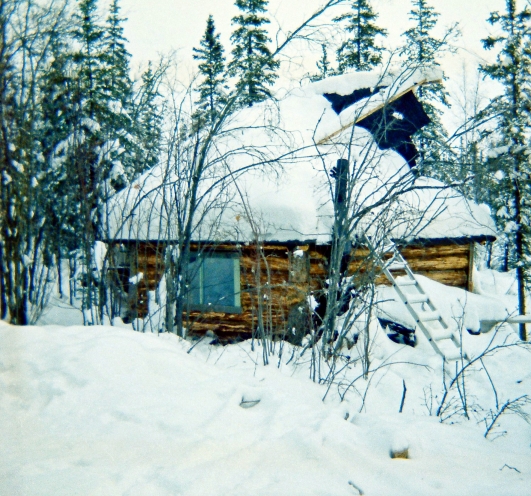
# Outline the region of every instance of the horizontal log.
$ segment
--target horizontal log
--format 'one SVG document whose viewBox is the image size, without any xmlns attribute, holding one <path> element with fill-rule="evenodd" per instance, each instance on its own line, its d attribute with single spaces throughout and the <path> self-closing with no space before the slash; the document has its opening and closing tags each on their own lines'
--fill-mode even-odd
<svg viewBox="0 0 531 496">
<path fill-rule="evenodd" d="M 417 258 L 436 257 L 449 256 L 464 255 L 468 256 L 470 249 L 470 245 L 437 245 L 439 246 L 423 247 L 409 247 L 401 249 L 400 251 L 405 258 Z"/>
<path fill-rule="evenodd" d="M 446 270 L 444 271 L 420 271 L 416 273 L 446 285 L 463 289 L 467 289 L 468 277 L 466 270 Z M 391 285 L 385 276 L 381 275 L 376 279 L 375 284 Z"/>
<path fill-rule="evenodd" d="M 437 271 L 444 270 L 459 270 L 464 269 L 468 270 L 469 264 L 468 257 L 462 256 L 447 256 L 445 257 L 433 257 L 429 259 L 406 259 L 410 267 L 413 272 L 421 271 L 429 271 L 433 270 Z M 378 267 L 373 265 L 365 264 L 359 261 L 354 261 L 349 264 L 349 273 L 355 273 L 359 271 L 365 272 L 368 269 L 373 269 L 379 271 Z"/>
<path fill-rule="evenodd" d="M 401 248 L 399 248 L 400 253 L 407 259 L 440 257 L 462 255 L 468 255 L 470 249 L 468 245 L 458 245 L 450 244 L 448 245 L 426 246 L 412 246 Z M 370 250 L 363 248 L 356 248 L 351 255 L 354 260 L 362 260 L 370 256 Z M 392 256 L 389 252 L 384 258 L 389 258 Z"/>
<path fill-rule="evenodd" d="M 414 272 L 419 271 L 425 271 L 429 272 L 433 271 L 450 270 L 457 270 L 464 269 L 468 270 L 469 264 L 468 257 L 462 256 L 448 256 L 443 258 L 419 259 L 414 259 L 408 260 L 411 268 Z"/>
<path fill-rule="evenodd" d="M 290 265 L 287 255 L 283 257 L 272 256 L 270 257 L 266 257 L 265 261 L 261 258 L 258 265 L 256 257 L 242 256 L 240 259 L 240 267 L 250 270 L 256 270 L 257 266 L 259 266 L 261 271 L 266 272 L 268 268 L 271 271 L 283 271 L 288 272 Z"/>
</svg>

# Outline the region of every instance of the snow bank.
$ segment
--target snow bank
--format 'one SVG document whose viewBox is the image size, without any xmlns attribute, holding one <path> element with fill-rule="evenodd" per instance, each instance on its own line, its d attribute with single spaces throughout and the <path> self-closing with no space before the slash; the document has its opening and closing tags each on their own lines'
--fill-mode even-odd
<svg viewBox="0 0 531 496">
<path fill-rule="evenodd" d="M 413 364 L 426 362 L 417 350 L 386 341 L 393 358 L 374 355 L 372 369 L 384 365 L 369 381 L 357 380 L 342 403 L 332 390 L 323 404 L 324 388 L 309 381 L 307 357 L 286 364 L 292 350 L 286 345 L 280 367 L 260 365 L 261 348 L 253 350 L 248 342 L 222 348 L 201 343 L 189 354 L 190 343 L 169 335 L 142 334 L 111 327 L 13 327 L 0 322 L 0 458 L 0 493 L 14 495 L 126 494 L 131 495 L 325 495 L 353 495 L 353 485 L 369 495 L 482 495 L 500 491 L 507 495 L 527 494 L 531 477 L 529 462 L 530 427 L 509 417 L 502 422 L 508 436 L 485 441 L 482 426 L 473 421 L 454 426 L 440 424 L 423 403 L 423 392 L 440 393 L 440 367 L 422 368 Z M 489 364 L 489 373 L 496 379 L 500 397 L 530 390 L 531 378 L 528 356 L 516 350 Z M 467 375 L 467 390 L 476 399 L 494 401 L 487 377 L 479 371 Z M 391 460 L 390 449 L 407 441 L 409 460 Z M 337 385 L 346 385 L 359 375 L 360 367 L 352 364 Z M 404 380 L 408 390 L 403 414 L 397 414 Z M 261 401 L 251 408 L 240 408 L 241 401 Z"/>
<path fill-rule="evenodd" d="M 417 274 L 415 275 L 424 290 L 430 297 L 439 311 L 441 312 L 450 328 L 458 333 L 464 332 L 465 344 L 465 351 L 469 352 L 469 356 L 474 356 L 477 351 L 473 345 L 477 342 L 477 338 L 468 336 L 467 329 L 477 333 L 480 328 L 480 320 L 497 321 L 503 321 L 510 315 L 514 314 L 514 299 L 507 302 L 495 295 L 482 295 L 468 292 L 462 289 L 444 285 L 426 277 Z M 414 320 L 392 287 L 384 286 L 379 286 L 378 301 L 383 302 L 379 306 L 379 312 L 381 317 L 395 321 L 411 329 L 416 327 Z M 466 346 L 470 343 L 472 348 L 467 351 Z"/>
</svg>

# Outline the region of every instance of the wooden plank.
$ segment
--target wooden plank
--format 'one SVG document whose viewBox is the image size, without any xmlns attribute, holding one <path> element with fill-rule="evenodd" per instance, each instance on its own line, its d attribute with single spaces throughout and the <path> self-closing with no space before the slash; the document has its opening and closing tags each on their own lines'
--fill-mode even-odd
<svg viewBox="0 0 531 496">
<path fill-rule="evenodd" d="M 415 259 L 407 260 L 411 268 L 414 272 L 421 271 L 429 271 L 456 270 L 464 269 L 468 271 L 469 267 L 469 261 L 467 256 L 447 256 L 445 257 L 435 257 L 428 259 Z"/>
<path fill-rule="evenodd" d="M 469 246 L 469 261 L 468 274 L 467 289 L 470 293 L 474 291 L 473 279 L 474 263 L 474 254 L 475 250 L 474 243 L 470 243 Z"/>
<path fill-rule="evenodd" d="M 377 106 L 362 113 L 356 117 L 350 122 L 326 137 L 320 140 L 317 144 L 321 145 L 332 139 L 353 126 L 357 123 L 362 121 L 369 116 L 378 111 L 395 100 L 403 96 L 407 93 L 415 89 L 420 86 L 429 82 L 442 82 L 442 80 L 438 80 L 434 81 L 427 78 L 425 78 L 420 81 L 393 95 Z"/>
<path fill-rule="evenodd" d="M 448 245 L 424 246 L 410 246 L 398 249 L 405 258 L 420 258 L 436 256 L 458 255 L 467 255 L 469 248 L 469 244 L 464 245 L 446 244 Z"/>
</svg>

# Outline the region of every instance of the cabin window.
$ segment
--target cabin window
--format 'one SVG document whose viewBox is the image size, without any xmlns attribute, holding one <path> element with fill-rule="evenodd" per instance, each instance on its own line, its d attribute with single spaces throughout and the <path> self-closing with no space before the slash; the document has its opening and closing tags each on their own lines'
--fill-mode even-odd
<svg viewBox="0 0 531 496">
<path fill-rule="evenodd" d="M 240 290 L 240 263 L 238 253 L 192 253 L 189 268 L 189 286 L 187 300 L 189 310 L 212 311 L 231 313 L 241 313 Z"/>
</svg>

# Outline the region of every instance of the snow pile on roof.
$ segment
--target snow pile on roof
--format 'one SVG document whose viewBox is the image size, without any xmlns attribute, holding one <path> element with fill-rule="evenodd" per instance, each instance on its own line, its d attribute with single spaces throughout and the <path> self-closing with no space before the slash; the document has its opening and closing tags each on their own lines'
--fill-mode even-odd
<svg viewBox="0 0 531 496">
<path fill-rule="evenodd" d="M 349 158 L 352 172 L 357 174 L 356 207 L 374 204 L 398 184 L 407 184 L 413 180 L 406 162 L 392 150 L 379 150 L 366 130 L 358 127 L 342 129 L 344 113 L 350 119 L 369 105 L 381 103 L 382 98 L 411 87 L 413 83 L 439 76 L 418 71 L 391 77 L 375 73 L 349 74 L 314 83 L 295 91 L 279 102 L 264 102 L 236 113 L 214 140 L 207 157 L 207 166 L 197 193 L 201 202 L 194 226 L 194 240 L 251 241 L 257 238 L 268 241 L 314 240 L 321 244 L 329 241 L 333 223 L 333 193 L 335 182 L 328 173 L 339 158 Z M 172 240 L 178 237 L 178 220 L 187 206 L 186 192 L 192 176 L 185 166 L 192 161 L 193 146 L 185 143 L 180 161 L 164 166 L 156 167 L 136 180 L 132 186 L 117 194 L 107 205 L 108 239 L 129 239 Z M 441 190 L 442 184 L 429 179 L 417 179 L 420 190 L 406 194 L 394 202 L 395 215 L 386 219 L 395 237 L 462 237 L 494 234 L 494 223 L 484 209 L 466 200 L 454 190 Z M 338 116 L 321 93 L 329 91 L 344 93 L 368 85 L 380 84 L 380 80 L 388 85 L 384 95 L 376 95 L 348 108 Z M 375 223 L 370 214 L 365 220 L 365 225 Z M 335 133 L 335 138 L 321 142 L 325 137 Z"/>
<path fill-rule="evenodd" d="M 436 68 L 430 69 L 405 69 L 397 67 L 390 70 L 378 69 L 372 71 L 360 72 L 354 72 L 327 78 L 309 85 L 310 91 L 317 95 L 329 94 L 333 93 L 344 96 L 350 94 L 356 90 L 367 88 L 375 88 L 381 86 L 390 87 L 394 93 L 400 93 L 406 89 L 424 82 L 430 82 L 442 79 L 442 71 Z"/>
<path fill-rule="evenodd" d="M 431 178 L 422 177 L 415 180 L 416 189 L 401 196 L 399 203 L 403 213 L 404 221 L 391 231 L 391 236 L 398 239 L 404 237 L 412 239 L 469 238 L 485 236 L 496 236 L 496 229 L 488 206 L 484 204 L 479 205 L 465 198 L 461 193 L 439 181 Z"/>
<path fill-rule="evenodd" d="M 286 343 L 280 367 L 260 365 L 261 349 L 252 350 L 249 342 L 219 348 L 201 343 L 188 355 L 191 344 L 172 335 L 142 334 L 114 327 L 14 327 L 0 322 L 0 458 L 0 494 L 13 495 L 127 494 L 157 495 L 196 494 L 221 495 L 276 494 L 303 495 L 352 495 L 354 485 L 366 494 L 422 496 L 436 491 L 446 495 L 483 495 L 502 487 L 505 494 L 527 494 L 530 479 L 529 450 L 530 427 L 514 415 L 502 416 L 493 436 L 485 441 L 482 419 L 495 404 L 489 377 L 495 381 L 500 403 L 529 391 L 531 374 L 527 352 L 512 347 L 484 360 L 489 376 L 479 366 L 468 369 L 466 384 L 472 421 L 456 415 L 445 424 L 428 413 L 440 399 L 442 378 L 440 362 L 426 343 L 426 352 L 390 342 L 378 327 L 372 327 L 374 342 L 371 381 L 357 380 L 341 402 L 334 386 L 323 403 L 325 388 L 309 381 L 307 366 L 286 364 L 292 352 Z M 345 369 L 339 384 L 349 385 L 361 373 L 360 361 Z M 389 450 L 407 444 L 410 460 L 391 460 Z M 501 331 L 495 342 L 512 342 L 513 332 Z M 408 388 L 402 415 L 398 413 L 404 380 Z M 486 347 L 493 335 L 467 337 Z M 448 425 L 461 419 L 461 425 Z"/>
</svg>

